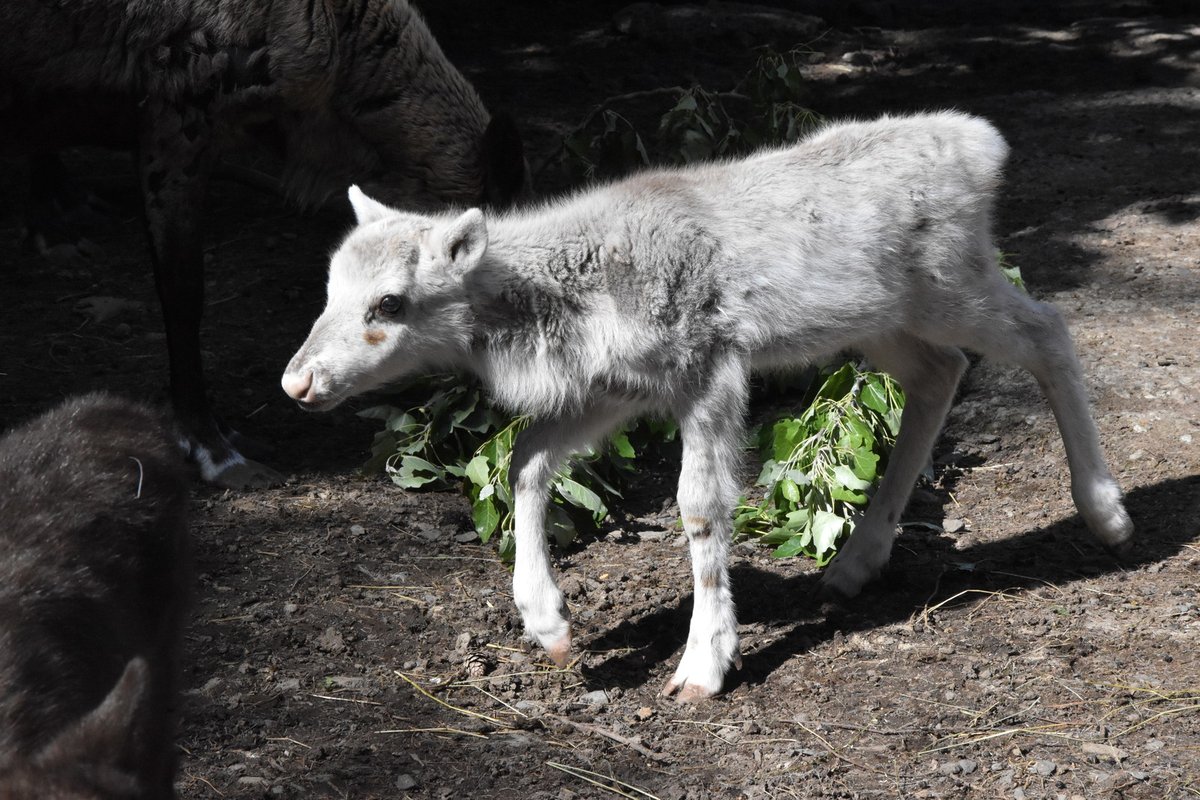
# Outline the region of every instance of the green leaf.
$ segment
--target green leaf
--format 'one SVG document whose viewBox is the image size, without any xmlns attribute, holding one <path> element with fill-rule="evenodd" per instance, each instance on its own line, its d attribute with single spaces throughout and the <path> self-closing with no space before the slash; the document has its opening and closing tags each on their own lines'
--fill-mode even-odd
<svg viewBox="0 0 1200 800">
<path fill-rule="evenodd" d="M 441 479 L 442 473 L 438 467 L 425 459 L 411 455 L 406 455 L 401 458 L 399 467 L 389 467 L 389 471 L 392 481 L 403 488 L 412 489 L 421 487 Z"/>
<path fill-rule="evenodd" d="M 840 486 L 853 490 L 860 491 L 864 490 L 870 487 L 870 482 L 859 478 L 847 465 L 838 465 L 834 467 L 833 472 L 835 479 Z"/>
<path fill-rule="evenodd" d="M 818 510 L 814 515 L 812 530 L 812 538 L 815 554 L 819 556 L 834 550 L 836 543 L 846 524 L 846 520 L 842 517 L 824 510 Z"/>
<path fill-rule="evenodd" d="M 551 504 L 547 516 L 547 531 L 555 540 L 559 547 L 566 547 L 572 543 L 578 534 L 570 517 L 561 506 Z"/>
<path fill-rule="evenodd" d="M 805 553 L 810 544 L 809 537 L 802 535 L 798 535 L 789 539 L 774 550 L 770 555 L 775 558 L 784 558 L 791 557 Z"/>
<path fill-rule="evenodd" d="M 507 533 L 502 538 L 498 550 L 499 556 L 503 562 L 510 564 L 514 561 L 516 552 L 515 541 L 511 534 Z"/>
<path fill-rule="evenodd" d="M 630 442 L 627 434 L 624 430 L 612 436 L 611 440 L 613 447 L 618 454 L 625 458 L 633 459 L 637 455 L 635 450 Z"/>
<path fill-rule="evenodd" d="M 855 475 L 869 484 L 874 482 L 878 477 L 878 465 L 880 458 L 878 454 L 865 448 L 854 453 L 854 463 L 852 468 Z"/>
<path fill-rule="evenodd" d="M 770 531 L 762 535 L 761 540 L 764 544 L 772 545 L 777 545 L 787 541 L 796 536 L 796 531 L 786 527 L 775 527 Z"/>
<path fill-rule="evenodd" d="M 493 502 L 490 498 L 484 498 L 473 504 L 472 517 L 475 529 L 482 541 L 486 543 L 495 531 L 500 521 L 500 515 Z"/>
<path fill-rule="evenodd" d="M 842 398 L 848 393 L 854 382 L 855 378 L 853 364 L 846 363 L 827 378 L 818 391 L 817 396 L 834 400 Z"/>
<path fill-rule="evenodd" d="M 860 402 L 868 408 L 881 414 L 886 414 L 890 409 L 886 392 L 879 377 L 872 376 L 864 383 L 859 396 Z"/>
<path fill-rule="evenodd" d="M 607 508 L 599 496 L 589 488 L 568 477 L 561 477 L 553 483 L 560 495 L 573 505 L 590 511 L 597 521 L 602 520 L 607 514 Z"/>
<path fill-rule="evenodd" d="M 800 490 L 796 483 L 789 479 L 785 478 L 779 482 L 781 494 L 789 501 L 794 504 L 800 503 Z"/>
<path fill-rule="evenodd" d="M 482 455 L 476 455 L 467 465 L 464 473 L 466 478 L 476 485 L 482 487 L 490 483 L 490 465 L 488 459 Z"/>
<path fill-rule="evenodd" d="M 835 486 L 830 488 L 830 497 L 835 500 L 856 505 L 862 505 L 866 503 L 868 498 L 864 493 L 855 491 L 841 486 Z"/>
</svg>

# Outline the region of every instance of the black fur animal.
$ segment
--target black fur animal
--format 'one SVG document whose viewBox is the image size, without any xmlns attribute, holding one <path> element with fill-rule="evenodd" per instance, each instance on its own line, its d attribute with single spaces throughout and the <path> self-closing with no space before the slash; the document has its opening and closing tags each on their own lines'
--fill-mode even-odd
<svg viewBox="0 0 1200 800">
<path fill-rule="evenodd" d="M 356 180 L 379 177 L 414 202 L 506 205 L 521 191 L 526 173 L 519 134 L 507 117 L 491 119 L 469 82 L 448 61 L 417 12 L 402 0 L 83 0 L 79 2 L 0 1 L 0 151 L 34 154 L 38 164 L 53 164 L 53 153 L 63 147 L 86 144 L 135 149 L 158 292 L 165 315 L 173 405 L 205 479 L 230 487 L 269 485 L 282 479 L 275 471 L 242 457 L 236 446 L 237 434 L 220 423 L 208 407 L 198 335 L 203 305 L 202 209 L 210 176 L 221 154 L 253 142 L 278 144 L 285 159 L 284 187 L 300 202 L 314 202 Z"/>
<path fill-rule="evenodd" d="M 102 395 L 90 395 L 65 404 L 0 438 L 0 800 L 51 800 L 73 798 L 172 798 L 176 749 L 173 740 L 177 655 L 191 569 L 186 524 L 189 476 L 176 436 L 157 414 L 140 405 Z"/>
</svg>

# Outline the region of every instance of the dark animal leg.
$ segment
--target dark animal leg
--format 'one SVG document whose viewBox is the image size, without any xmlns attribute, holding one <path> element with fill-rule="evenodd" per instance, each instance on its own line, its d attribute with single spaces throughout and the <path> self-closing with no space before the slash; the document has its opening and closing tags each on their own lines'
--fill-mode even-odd
<svg viewBox="0 0 1200 800">
<path fill-rule="evenodd" d="M 208 114 L 201 104 L 171 103 L 150 99 L 142 109 L 138 163 L 157 288 L 163 310 L 169 352 L 171 399 L 180 424 L 188 438 L 192 456 L 206 481 L 233 488 L 258 487 L 282 483 L 282 476 L 269 468 L 245 458 L 222 432 L 209 406 L 204 383 L 199 337 L 204 295 L 204 283 L 200 215 L 215 157 Z"/>
</svg>

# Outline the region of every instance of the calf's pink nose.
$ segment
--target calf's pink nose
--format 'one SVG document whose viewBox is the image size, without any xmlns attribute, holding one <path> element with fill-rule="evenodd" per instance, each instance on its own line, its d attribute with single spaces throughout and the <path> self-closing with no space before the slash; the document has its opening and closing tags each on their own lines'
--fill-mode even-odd
<svg viewBox="0 0 1200 800">
<path fill-rule="evenodd" d="M 284 391 L 295 400 L 302 402 L 308 402 L 312 400 L 312 388 L 315 375 L 311 369 L 301 374 L 285 373 L 281 381 Z"/>
</svg>

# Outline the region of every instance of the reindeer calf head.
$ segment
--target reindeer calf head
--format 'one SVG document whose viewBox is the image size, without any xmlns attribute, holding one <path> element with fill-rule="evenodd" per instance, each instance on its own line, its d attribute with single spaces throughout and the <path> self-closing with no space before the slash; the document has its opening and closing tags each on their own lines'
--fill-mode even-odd
<svg viewBox="0 0 1200 800">
<path fill-rule="evenodd" d="M 428 366 L 447 367 L 461 360 L 470 347 L 471 313 L 463 283 L 465 276 L 481 262 L 487 247 L 487 229 L 483 215 L 477 208 L 458 214 L 432 217 L 396 211 L 367 197 L 355 186 L 348 191 L 358 224 L 331 259 L 327 305 L 283 375 L 282 388 L 306 410 L 330 410 L 347 398 L 398 380 Z"/>
</svg>

